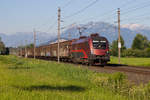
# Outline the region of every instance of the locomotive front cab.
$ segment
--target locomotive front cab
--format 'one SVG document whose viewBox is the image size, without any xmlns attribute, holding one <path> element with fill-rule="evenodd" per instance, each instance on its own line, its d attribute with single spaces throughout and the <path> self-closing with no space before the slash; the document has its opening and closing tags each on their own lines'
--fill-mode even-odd
<svg viewBox="0 0 150 100">
<path fill-rule="evenodd" d="M 109 61 L 110 61 L 109 46 L 108 40 L 104 37 L 101 37 L 97 34 L 92 34 L 90 40 L 91 55 L 91 57 L 90 58 L 92 62 L 97 63 L 102 63 L 100 64 L 107 63 Z"/>
</svg>

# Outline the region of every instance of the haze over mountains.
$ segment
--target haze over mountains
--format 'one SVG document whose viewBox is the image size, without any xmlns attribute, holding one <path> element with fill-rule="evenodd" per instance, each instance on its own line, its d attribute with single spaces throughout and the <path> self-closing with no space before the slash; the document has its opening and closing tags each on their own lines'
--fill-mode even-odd
<svg viewBox="0 0 150 100">
<path fill-rule="evenodd" d="M 69 39 L 78 38 L 79 36 L 79 30 L 76 28 L 80 27 L 84 27 L 86 29 L 82 30 L 82 35 L 86 35 L 87 36 L 91 34 L 92 33 L 98 33 L 102 36 L 104 36 L 108 39 L 111 44 L 112 42 L 112 41 L 117 39 L 118 35 L 117 25 L 116 27 L 115 25 L 103 22 L 88 22 L 90 23 L 82 24 L 73 24 L 67 27 L 65 31 L 61 33 L 61 38 Z M 130 48 L 133 40 L 137 33 L 144 35 L 150 40 L 150 27 L 144 26 L 145 25 L 133 24 L 126 24 L 121 26 L 121 35 L 125 41 L 125 45 L 129 48 Z M 7 46 L 12 46 L 14 47 L 20 45 L 25 45 L 25 41 L 26 39 L 28 44 L 33 42 L 33 33 L 31 32 L 18 32 L 15 34 L 7 35 L 3 33 L 0 33 L 0 37 L 2 37 L 2 39 L 6 45 Z M 57 38 L 57 33 L 50 34 L 42 32 L 37 32 L 37 39 L 36 37 L 37 45 L 41 44 L 39 43 L 44 43 L 48 44 L 50 42 L 48 41 L 56 40 Z"/>
</svg>

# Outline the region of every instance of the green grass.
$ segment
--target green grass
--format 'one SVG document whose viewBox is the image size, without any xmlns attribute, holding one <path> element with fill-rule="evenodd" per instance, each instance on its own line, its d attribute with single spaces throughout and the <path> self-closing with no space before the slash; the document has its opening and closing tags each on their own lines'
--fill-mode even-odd
<svg viewBox="0 0 150 100">
<path fill-rule="evenodd" d="M 133 58 L 121 57 L 121 64 L 124 64 L 134 66 L 139 66 L 150 67 L 150 58 Z M 113 64 L 118 64 L 118 57 L 111 57 L 111 59 L 110 63 Z"/>
<path fill-rule="evenodd" d="M 121 73 L 108 74 L 92 72 L 85 68 L 84 69 L 79 66 L 75 66 L 70 64 L 66 64 L 48 61 L 30 59 L 26 59 L 13 56 L 0 56 L 0 100 L 126 100 L 130 99 L 134 100 L 141 100 L 139 99 L 144 97 L 147 98 L 142 100 L 149 100 L 148 96 L 149 96 L 150 86 L 145 88 L 145 86 L 144 86 L 140 88 L 135 87 L 131 88 L 127 83 L 125 79 L 125 76 Z M 141 95 L 141 93 L 146 93 L 148 94 Z M 141 88 L 143 91 L 145 92 L 141 92 Z M 137 99 L 137 95 L 139 96 L 138 99 Z M 132 92 L 134 89 L 134 93 Z"/>
</svg>

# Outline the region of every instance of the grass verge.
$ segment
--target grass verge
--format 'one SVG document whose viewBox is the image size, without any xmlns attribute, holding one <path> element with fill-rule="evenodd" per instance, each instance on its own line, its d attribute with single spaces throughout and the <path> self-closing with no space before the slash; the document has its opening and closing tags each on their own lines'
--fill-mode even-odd
<svg viewBox="0 0 150 100">
<path fill-rule="evenodd" d="M 141 98 L 143 98 L 142 100 L 149 100 L 150 87 L 149 85 L 143 86 L 142 84 L 139 88 L 139 86 L 133 86 L 129 85 L 125 77 L 127 77 L 121 73 L 107 74 L 101 73 L 97 73 L 87 70 L 89 69 L 84 69 L 79 66 L 75 66 L 70 64 L 66 64 L 48 61 L 29 59 L 20 58 L 13 56 L 0 56 L 0 99 L 3 100 L 141 100 Z"/>
<path fill-rule="evenodd" d="M 143 67 L 141 66 L 146 67 L 150 67 L 150 58 L 133 58 L 121 57 L 121 64 L 123 64 L 133 66 L 138 66 Z M 113 64 L 118 64 L 118 57 L 111 57 L 111 61 L 108 63 Z"/>
</svg>

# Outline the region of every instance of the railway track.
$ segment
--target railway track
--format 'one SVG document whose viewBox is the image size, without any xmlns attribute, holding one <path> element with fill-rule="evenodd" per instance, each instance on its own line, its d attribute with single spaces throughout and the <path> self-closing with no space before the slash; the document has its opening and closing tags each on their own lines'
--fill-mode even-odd
<svg viewBox="0 0 150 100">
<path fill-rule="evenodd" d="M 126 72 L 138 74 L 146 75 L 150 75 L 150 68 L 147 68 L 143 67 L 145 68 L 140 67 L 126 66 L 113 66 L 113 67 L 109 65 L 106 65 L 106 66 L 102 68 L 107 69 L 123 72 Z M 99 68 L 98 66 L 94 66 L 92 67 Z M 100 69 L 101 69 L 101 68 L 100 67 Z"/>
<path fill-rule="evenodd" d="M 106 65 L 105 67 L 94 66 L 88 67 L 89 69 L 97 72 L 109 73 L 120 72 L 124 73 L 127 77 L 128 80 L 133 83 L 138 85 L 142 83 L 143 84 L 150 82 L 150 68 L 142 67 L 124 66 L 124 65 L 122 66 L 118 65 L 114 64 L 116 65 L 110 64 L 112 65 L 108 64 L 110 65 Z"/>
</svg>

